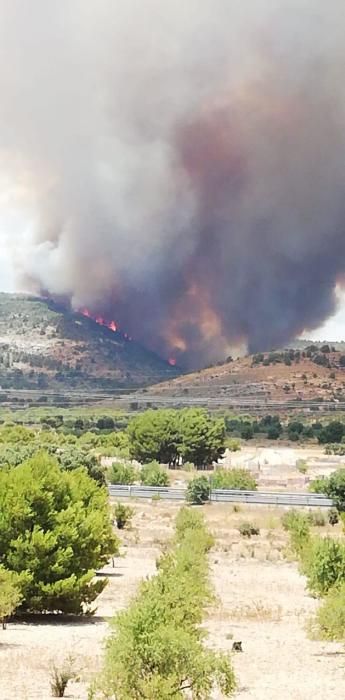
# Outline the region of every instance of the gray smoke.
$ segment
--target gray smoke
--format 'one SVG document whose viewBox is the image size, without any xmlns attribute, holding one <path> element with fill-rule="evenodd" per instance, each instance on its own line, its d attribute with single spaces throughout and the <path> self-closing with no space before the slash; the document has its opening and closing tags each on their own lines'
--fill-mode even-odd
<svg viewBox="0 0 345 700">
<path fill-rule="evenodd" d="M 11 194 L 11 206 L 21 211 L 26 226 L 13 226 L 11 243 L 21 285 L 69 299 L 75 309 L 86 306 L 93 312 L 116 320 L 122 329 L 166 357 L 172 356 L 191 367 L 222 356 L 240 344 L 254 351 L 281 345 L 298 333 L 318 327 L 336 308 L 335 290 L 345 272 L 345 86 L 343 75 L 345 52 L 345 6 L 338 0 L 327 6 L 324 0 L 140 0 L 63 0 L 53 3 L 42 0 L 0 0 L 0 182 Z"/>
</svg>

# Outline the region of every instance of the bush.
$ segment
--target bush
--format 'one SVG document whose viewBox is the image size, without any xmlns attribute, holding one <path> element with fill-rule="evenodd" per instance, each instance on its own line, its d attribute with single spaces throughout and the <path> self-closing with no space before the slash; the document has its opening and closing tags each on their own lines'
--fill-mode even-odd
<svg viewBox="0 0 345 700">
<path fill-rule="evenodd" d="M 318 596 L 325 596 L 333 586 L 343 581 L 345 577 L 345 544 L 328 537 L 324 538 L 317 537 L 312 539 L 309 547 L 302 558 L 301 570 L 307 578 L 307 582 L 310 592 Z"/>
<path fill-rule="evenodd" d="M 204 476 L 199 476 L 201 477 L 196 477 L 189 482 L 188 485 L 186 495 L 186 500 L 190 503 L 196 505 L 201 505 L 209 500 L 210 492 L 210 487 L 209 480 Z"/>
<path fill-rule="evenodd" d="M 337 524 L 339 521 L 339 515 L 338 510 L 334 507 L 333 507 L 329 509 L 328 514 L 328 520 L 329 524 L 333 526 Z"/>
<path fill-rule="evenodd" d="M 235 489 L 252 491 L 257 489 L 257 483 L 255 479 L 249 471 L 245 469 L 233 468 L 235 469 L 218 469 L 210 476 L 210 485 L 212 489 Z"/>
<path fill-rule="evenodd" d="M 62 471 L 55 459 L 44 453 L 39 453 L 25 463 L 8 471 L 0 470 L 0 565 L 26 578 L 20 582 L 23 600 L 20 608 L 32 612 L 43 612 L 48 611 L 80 614 L 89 606 L 106 585 L 106 581 L 94 580 L 95 570 L 104 565 L 110 556 L 118 552 L 118 542 L 112 531 L 107 491 L 88 476 L 84 469 Z"/>
<path fill-rule="evenodd" d="M 283 528 L 289 532 L 290 536 L 290 542 L 292 551 L 299 557 L 303 557 L 304 553 L 307 549 L 310 543 L 310 529 L 309 520 L 307 515 L 294 509 L 292 509 L 285 512 L 281 519 Z"/>
<path fill-rule="evenodd" d="M 134 466 L 129 463 L 114 462 L 111 466 L 108 471 L 108 478 L 111 484 L 125 485 L 129 485 L 133 484 L 136 480 L 138 476 L 137 472 Z"/>
<path fill-rule="evenodd" d="M 169 484 L 169 476 L 166 468 L 160 466 L 159 463 L 155 461 L 145 465 L 141 468 L 140 475 L 140 480 L 142 485 L 154 487 L 167 487 Z"/>
<path fill-rule="evenodd" d="M 69 681 L 73 679 L 76 675 L 73 667 L 73 663 L 74 663 L 72 658 L 68 658 L 61 669 L 59 669 L 53 664 L 51 671 L 51 676 L 50 685 L 53 697 L 64 697 L 65 691 L 67 687 Z"/>
<path fill-rule="evenodd" d="M 232 452 L 236 452 L 241 450 L 241 444 L 239 440 L 235 438 L 231 438 L 226 441 L 226 446 L 228 450 Z"/>
<path fill-rule="evenodd" d="M 240 532 L 241 536 L 250 538 L 253 535 L 259 535 L 260 533 L 260 529 L 256 526 L 249 522 L 245 521 L 240 524 L 238 528 L 239 532 Z"/>
<path fill-rule="evenodd" d="M 327 490 L 328 480 L 329 479 L 325 477 L 321 477 L 314 480 L 310 483 L 308 488 L 310 492 L 315 493 L 326 494 Z"/>
<path fill-rule="evenodd" d="M 345 582 L 342 582 L 340 585 L 331 589 L 325 599 L 317 610 L 313 626 L 314 635 L 322 639 L 342 642 L 345 638 Z"/>
<path fill-rule="evenodd" d="M 325 492 L 328 497 L 332 499 L 334 504 L 340 513 L 341 512 L 345 511 L 345 468 L 341 468 L 331 474 L 326 483 L 326 488 Z"/>
<path fill-rule="evenodd" d="M 104 699 L 131 700 L 135 698 L 167 700 L 184 698 L 186 689 L 189 696 L 205 700 L 210 697 L 213 690 L 218 690 L 228 697 L 234 692 L 235 680 L 229 655 L 216 653 L 203 644 L 205 633 L 200 627 L 206 606 L 212 599 L 212 590 L 210 586 L 207 553 L 210 543 L 203 519 L 188 509 L 183 509 L 182 514 L 177 517 L 178 527 L 173 549 L 169 550 L 160 560 L 156 576 L 142 582 L 138 592 L 128 609 L 119 613 L 113 623 L 113 633 L 107 643 L 105 667 L 93 695 Z"/>
<path fill-rule="evenodd" d="M 298 459 L 296 463 L 296 467 L 298 471 L 302 474 L 306 474 L 308 470 L 308 466 L 305 460 L 301 459 Z"/>
<path fill-rule="evenodd" d="M 127 524 L 129 524 L 134 514 L 134 509 L 119 502 L 114 506 L 113 512 L 116 523 L 118 529 L 124 529 Z"/>
</svg>

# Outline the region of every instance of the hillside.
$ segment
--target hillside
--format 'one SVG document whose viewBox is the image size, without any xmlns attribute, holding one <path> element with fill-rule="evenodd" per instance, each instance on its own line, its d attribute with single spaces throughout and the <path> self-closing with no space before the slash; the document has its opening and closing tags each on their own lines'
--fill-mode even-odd
<svg viewBox="0 0 345 700">
<path fill-rule="evenodd" d="M 190 397 L 242 399 L 265 401 L 345 401 L 345 355 L 324 345 L 322 353 L 320 346 L 313 344 L 302 351 L 292 349 L 280 352 L 262 353 L 252 356 L 248 356 L 179 377 L 154 387 L 154 394 L 169 397 Z"/>
<path fill-rule="evenodd" d="M 119 388 L 133 388 L 176 376 L 178 372 L 166 362 L 134 341 L 127 338 L 121 333 L 100 325 L 90 318 L 67 310 L 47 300 L 25 295 L 14 295 L 0 293 L 0 385 L 2 389 L 48 389 L 62 392 L 68 389 L 91 391 L 97 390 L 110 391 Z"/>
</svg>

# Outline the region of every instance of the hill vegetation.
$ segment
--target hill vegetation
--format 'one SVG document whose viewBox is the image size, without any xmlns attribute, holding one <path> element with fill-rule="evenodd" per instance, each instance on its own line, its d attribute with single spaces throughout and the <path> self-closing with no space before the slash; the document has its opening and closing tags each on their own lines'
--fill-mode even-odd
<svg viewBox="0 0 345 700">
<path fill-rule="evenodd" d="M 281 402 L 292 401 L 298 402 L 305 401 L 319 403 L 325 401 L 337 402 L 345 400 L 345 351 L 336 349 L 331 345 L 325 343 L 321 345 L 312 344 L 303 349 L 289 349 L 246 356 L 234 360 L 230 356 L 225 363 L 219 363 L 208 368 L 180 376 L 152 388 L 152 395 L 181 398 L 185 401 L 195 398 L 224 400 L 235 403 L 239 400 L 254 404 L 263 404 L 267 401 L 277 401 Z"/>
<path fill-rule="evenodd" d="M 156 355 L 121 333 L 98 324 L 92 319 L 71 311 L 48 300 L 30 296 L 0 293 L 0 385 L 2 389 L 35 389 L 61 392 L 72 389 L 80 391 L 109 391 L 119 388 L 142 386 L 177 374 L 177 370 Z"/>
</svg>

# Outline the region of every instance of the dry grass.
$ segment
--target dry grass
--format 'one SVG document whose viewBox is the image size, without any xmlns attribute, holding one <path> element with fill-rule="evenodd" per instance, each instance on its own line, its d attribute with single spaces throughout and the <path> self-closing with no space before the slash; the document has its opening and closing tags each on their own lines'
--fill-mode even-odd
<svg viewBox="0 0 345 700">
<path fill-rule="evenodd" d="M 239 683 L 238 700 L 335 700 L 343 697 L 344 671 L 343 657 L 333 652 L 341 652 L 341 646 L 326 642 L 313 642 L 306 637 L 305 624 L 318 603 L 306 595 L 304 583 L 295 564 L 285 561 L 282 554 L 288 538 L 279 525 L 281 510 L 274 508 L 242 507 L 238 513 L 224 503 L 203 508 L 206 519 L 218 541 L 210 556 L 212 575 L 218 602 L 209 610 L 205 625 L 209 633 L 209 645 L 231 652 L 232 640 L 242 640 L 244 654 L 234 655 L 234 664 Z M 134 506 L 133 530 L 123 531 L 123 558 L 117 560 L 115 569 L 109 567 L 103 572 L 110 575 L 109 584 L 100 597 L 97 618 L 85 620 L 47 620 L 36 622 L 10 624 L 7 631 L 0 634 L 0 700 L 52 700 L 49 685 L 49 665 L 52 658 L 58 667 L 69 652 L 74 655 L 80 678 L 79 682 L 70 681 L 66 695 L 71 700 L 86 700 L 90 679 L 100 666 L 104 639 L 108 632 L 107 619 L 127 604 L 142 577 L 154 574 L 156 559 L 173 534 L 173 523 L 179 504 L 137 502 Z M 235 527 L 244 519 L 257 523 L 261 531 L 259 536 L 244 542 Z M 211 700 L 221 700 L 221 696 L 213 696 Z"/>
</svg>

